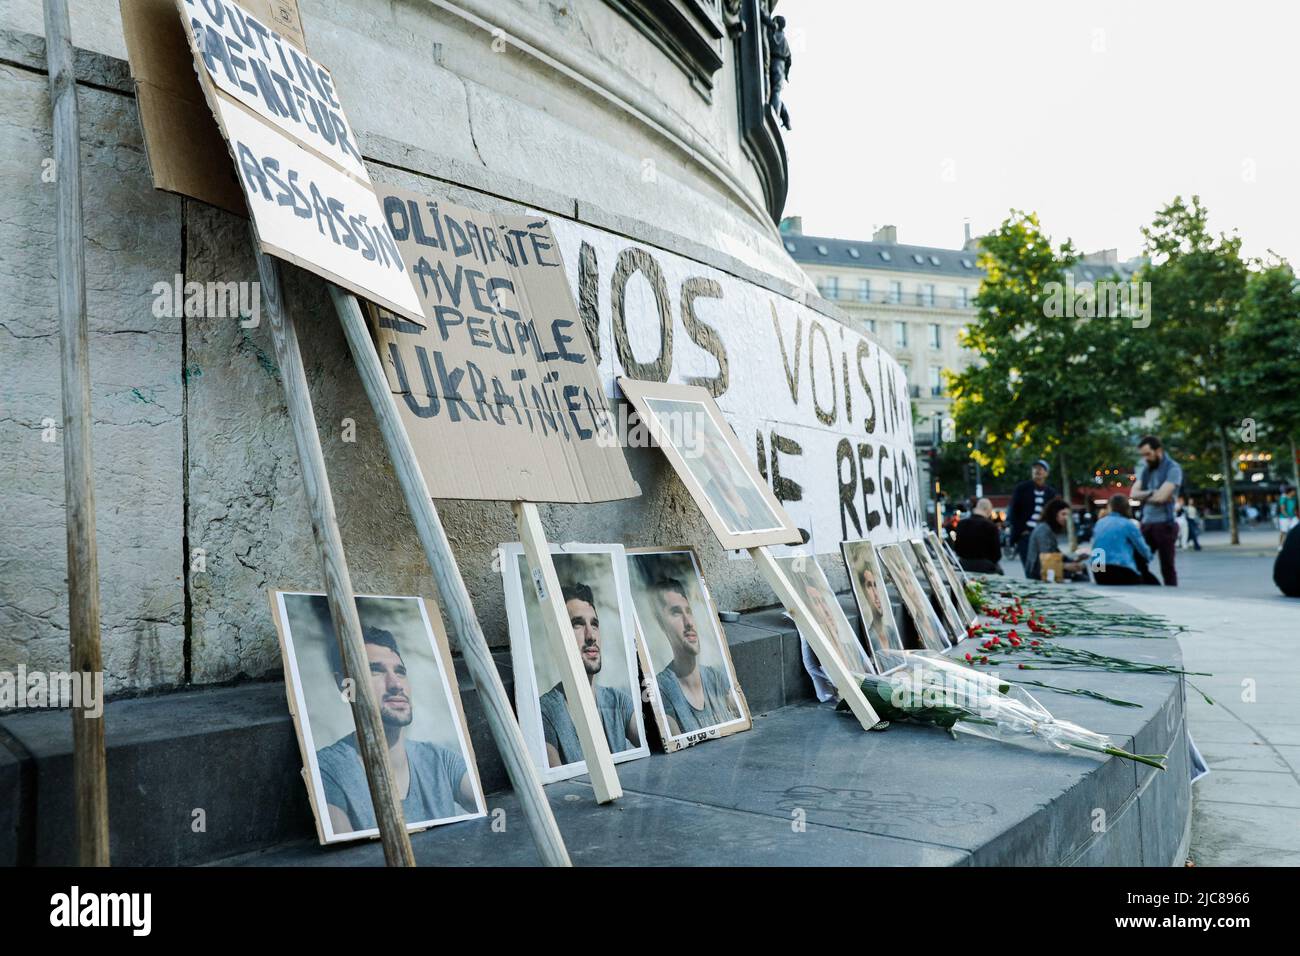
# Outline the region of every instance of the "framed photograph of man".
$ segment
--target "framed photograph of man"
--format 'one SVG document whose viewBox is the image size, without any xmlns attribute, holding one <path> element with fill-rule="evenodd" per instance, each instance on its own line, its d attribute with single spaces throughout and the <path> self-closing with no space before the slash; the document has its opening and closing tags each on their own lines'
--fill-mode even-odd
<svg viewBox="0 0 1300 956">
<path fill-rule="evenodd" d="M 917 574 L 914 555 L 907 541 L 882 546 L 878 550 L 881 563 L 897 589 L 914 624 L 923 648 L 940 652 L 951 644 L 944 626 L 921 585 Z"/>
<path fill-rule="evenodd" d="M 955 563 L 950 559 L 945 542 L 934 532 L 928 532 L 925 539 L 933 560 L 947 584 L 956 608 L 964 628 L 978 623 L 978 614 L 970 603 L 965 591 L 964 580 Z"/>
<path fill-rule="evenodd" d="M 884 576 L 874 545 L 869 540 L 842 541 L 841 549 L 867 640 L 869 651 L 879 671 L 885 673 L 904 663 L 904 642 L 895 619 Z"/>
<path fill-rule="evenodd" d="M 804 602 L 812 616 L 827 636 L 848 671 L 855 675 L 873 674 L 876 669 L 840 605 L 836 595 L 815 557 L 807 555 L 792 555 L 775 559 L 777 564 L 785 571 L 797 594 Z"/>
<path fill-rule="evenodd" d="M 925 579 L 929 584 L 933 602 L 945 623 L 952 643 L 956 643 L 965 637 L 965 625 L 957 610 L 947 582 L 940 572 L 930 553 L 926 542 L 922 539 L 912 539 L 908 543 Z"/>
<path fill-rule="evenodd" d="M 440 615 L 419 597 L 357 595 L 356 602 L 369 669 L 366 675 L 346 677 L 325 594 L 272 590 L 268 593 L 283 656 L 289 702 L 304 761 L 304 773 L 321 843 L 326 844 L 379 835 L 365 771 L 359 752 L 351 706 L 357 680 L 368 680 L 380 705 L 390 762 L 409 831 L 485 815 L 486 807 Z"/>
<path fill-rule="evenodd" d="M 787 515 L 724 418 L 712 396 L 702 387 L 638 381 L 621 377 L 617 381 L 654 441 L 661 446 L 671 465 L 693 497 L 724 549 L 739 549 L 801 542 L 802 537 L 792 519 Z"/>
<path fill-rule="evenodd" d="M 570 544 L 551 546 L 553 562 L 579 654 L 594 697 L 601 727 L 615 763 L 649 755 L 642 712 L 633 609 L 625 552 L 621 545 Z M 548 639 L 536 586 L 520 543 L 502 544 L 502 570 L 515 685 L 516 710 L 523 735 L 544 783 L 567 779 L 587 772 L 580 739 L 566 700 L 559 655 Z"/>
<path fill-rule="evenodd" d="M 750 729 L 752 725 L 747 703 L 737 681 L 723 629 L 704 580 L 694 550 L 689 547 L 653 548 L 628 549 L 627 558 L 647 690 L 665 751 L 672 752 L 705 740 Z"/>
</svg>

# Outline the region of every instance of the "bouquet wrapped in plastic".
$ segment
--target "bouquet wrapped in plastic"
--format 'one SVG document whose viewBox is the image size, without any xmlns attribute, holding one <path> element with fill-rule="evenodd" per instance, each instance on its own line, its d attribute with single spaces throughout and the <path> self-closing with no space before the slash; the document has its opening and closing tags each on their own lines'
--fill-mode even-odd
<svg viewBox="0 0 1300 956">
<path fill-rule="evenodd" d="M 1114 746 L 1108 737 L 1055 717 L 1022 687 L 951 661 L 933 652 L 908 652 L 905 665 L 886 675 L 865 675 L 860 687 L 882 721 L 913 720 L 1008 743 L 1038 740 L 1064 751 L 1076 749 L 1122 757 L 1164 770 L 1167 756 L 1133 754 Z"/>
</svg>

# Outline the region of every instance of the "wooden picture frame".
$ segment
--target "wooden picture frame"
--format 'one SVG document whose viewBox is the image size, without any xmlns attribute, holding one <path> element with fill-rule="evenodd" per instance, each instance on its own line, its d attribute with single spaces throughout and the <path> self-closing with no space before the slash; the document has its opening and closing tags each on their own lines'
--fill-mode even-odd
<svg viewBox="0 0 1300 956">
<path fill-rule="evenodd" d="M 712 396 L 703 387 L 650 382 L 618 377 L 618 384 L 637 412 L 651 438 L 661 447 L 673 468 L 694 499 L 723 547 L 730 550 L 802 542 L 802 535 L 758 471 L 750 456 L 726 421 Z"/>
<path fill-rule="evenodd" d="M 626 552 L 645 693 L 666 753 L 672 753 L 696 744 L 752 729 L 752 718 L 732 661 L 724 628 L 702 573 L 698 556 L 691 546 L 629 548 Z M 697 659 L 705 695 L 703 713 L 718 716 L 727 708 L 733 715 L 706 722 L 679 686 L 675 692 L 669 681 L 676 681 L 678 656 L 674 651 L 675 635 L 668 632 L 683 613 L 688 613 L 697 636 Z M 655 586 L 665 580 L 681 583 L 687 593 Z M 726 683 L 726 700 L 720 700 L 718 679 Z M 676 602 L 665 608 L 665 600 Z"/>
<path fill-rule="evenodd" d="M 272 589 L 267 592 L 285 666 L 286 694 L 303 761 L 302 773 L 314 815 L 318 839 L 322 845 L 380 836 L 378 826 L 359 824 L 353 814 L 374 813 L 360 757 L 351 767 L 346 749 L 349 732 L 322 747 L 317 744 L 332 728 L 355 732 L 350 706 L 330 670 L 336 667 L 336 639 L 324 593 Z M 405 799 L 408 833 L 486 815 L 486 804 L 457 684 L 446 634 L 436 604 L 431 614 L 425 598 L 408 596 L 356 595 L 356 604 L 365 638 L 376 628 L 389 634 L 398 648 L 397 655 L 411 684 L 406 711 L 410 728 L 406 742 L 409 761 L 418 754 L 427 773 L 422 786 L 425 802 L 443 802 L 449 785 L 456 804 L 441 815 L 413 819 Z M 465 773 L 459 785 L 439 779 L 439 775 L 463 762 Z M 341 810 L 354 828 L 345 831 L 329 809 Z M 413 736 L 437 730 L 447 746 Z M 345 808 L 329 801 L 348 790 Z M 423 709 L 431 714 L 417 729 L 415 722 Z M 463 806 L 465 798 L 474 804 L 471 810 Z M 389 647 L 376 645 L 384 657 Z M 381 713 L 385 696 L 380 692 Z M 409 785 L 417 786 L 414 773 Z"/>
<path fill-rule="evenodd" d="M 595 693 L 598 727 L 594 728 L 608 742 L 613 764 L 650 755 L 642 711 L 634 612 L 623 545 L 613 544 L 550 544 L 549 550 L 561 590 L 579 584 L 590 588 L 599 625 L 597 638 L 599 657 L 596 672 L 585 671 Z M 568 779 L 588 772 L 587 760 L 578 742 L 575 710 L 562 691 L 562 663 L 555 659 L 544 621 L 542 602 L 522 542 L 501 544 L 501 563 L 514 678 L 515 709 L 526 744 L 543 784 Z M 571 738 L 564 722 L 566 713 L 574 724 Z M 617 744 L 612 741 L 622 731 L 630 731 Z"/>
</svg>

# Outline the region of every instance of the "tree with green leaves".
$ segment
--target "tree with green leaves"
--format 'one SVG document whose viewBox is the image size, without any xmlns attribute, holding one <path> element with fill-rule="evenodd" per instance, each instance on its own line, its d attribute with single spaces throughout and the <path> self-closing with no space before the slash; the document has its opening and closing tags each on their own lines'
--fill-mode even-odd
<svg viewBox="0 0 1300 956">
<path fill-rule="evenodd" d="M 1187 202 L 1179 196 L 1157 212 L 1152 224 L 1142 229 L 1149 264 L 1141 271 L 1140 280 L 1149 282 L 1153 321 L 1147 332 L 1158 345 L 1158 376 L 1163 387 L 1162 417 L 1200 448 L 1212 443 L 1218 446 L 1232 544 L 1240 543 L 1232 492 L 1231 450 L 1251 404 L 1227 356 L 1246 290 L 1247 267 L 1240 254 L 1241 238 L 1234 234 L 1212 234 L 1208 225 L 1208 212 L 1197 195 Z"/>
<path fill-rule="evenodd" d="M 1232 380 L 1234 390 L 1244 396 L 1247 428 L 1253 425 L 1259 434 L 1248 437 L 1269 440 L 1276 454 L 1288 454 L 1290 481 L 1300 488 L 1300 467 L 1296 460 L 1297 443 L 1300 439 L 1300 284 L 1291 266 L 1284 260 L 1260 263 L 1248 276 L 1240 317 L 1226 347 L 1227 374 Z"/>
<path fill-rule="evenodd" d="M 1076 290 L 1070 271 L 1079 258 L 1068 239 L 1057 248 L 1043 231 L 1036 214 L 1014 210 L 998 229 L 981 240 L 980 262 L 986 274 L 975 301 L 977 316 L 966 328 L 963 343 L 977 353 L 980 361 L 960 373 L 948 375 L 956 431 L 972 446 L 971 456 L 1000 476 L 1011 462 L 1041 457 L 1056 461 L 1064 496 L 1070 497 L 1074 476 L 1089 476 L 1095 464 L 1132 454 L 1122 423 L 1157 403 L 1151 336 L 1143 335 L 1134 317 L 1093 301 L 1087 288 Z M 1068 529 L 1073 547 L 1074 530 L 1072 518 Z"/>
</svg>

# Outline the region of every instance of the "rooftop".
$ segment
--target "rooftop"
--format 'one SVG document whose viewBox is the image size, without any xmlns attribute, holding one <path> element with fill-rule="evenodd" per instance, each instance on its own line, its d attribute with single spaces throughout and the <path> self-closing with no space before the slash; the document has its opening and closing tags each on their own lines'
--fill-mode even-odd
<svg viewBox="0 0 1300 956">
<path fill-rule="evenodd" d="M 781 234 L 785 248 L 796 262 L 864 269 L 887 270 L 979 278 L 984 274 L 977 264 L 978 253 L 973 250 L 950 249 L 885 242 L 851 240 L 787 233 Z"/>
<path fill-rule="evenodd" d="M 973 248 L 957 249 L 903 244 L 895 242 L 866 241 L 814 236 L 793 232 L 782 232 L 782 240 L 785 248 L 795 262 L 870 270 L 886 270 L 943 276 L 955 276 L 981 280 L 984 274 L 978 263 L 978 250 Z M 1116 273 L 1127 280 L 1140 267 L 1142 260 L 1137 258 L 1120 263 L 1113 249 L 1084 255 L 1070 271 L 1079 282 L 1098 280 Z"/>
</svg>

